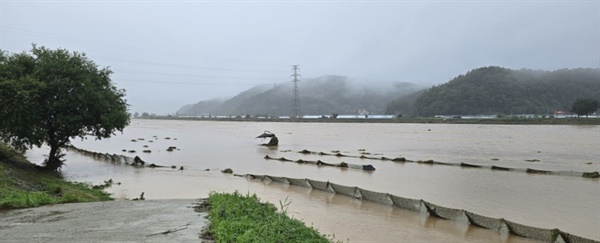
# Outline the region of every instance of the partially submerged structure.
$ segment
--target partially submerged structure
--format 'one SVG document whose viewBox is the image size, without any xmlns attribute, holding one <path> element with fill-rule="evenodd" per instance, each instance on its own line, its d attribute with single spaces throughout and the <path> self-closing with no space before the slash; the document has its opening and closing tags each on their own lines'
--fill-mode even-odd
<svg viewBox="0 0 600 243">
<path fill-rule="evenodd" d="M 270 138 L 269 142 L 265 144 L 260 144 L 263 146 L 278 146 L 278 139 L 275 134 L 271 132 L 266 130 L 264 133 L 256 137 L 257 138 L 261 138 L 263 139 Z"/>
</svg>

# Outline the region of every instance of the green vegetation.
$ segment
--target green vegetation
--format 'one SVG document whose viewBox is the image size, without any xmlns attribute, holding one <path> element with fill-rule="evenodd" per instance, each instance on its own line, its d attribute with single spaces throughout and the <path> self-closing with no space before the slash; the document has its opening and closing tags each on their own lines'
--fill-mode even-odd
<svg viewBox="0 0 600 243">
<path fill-rule="evenodd" d="M 53 171 L 41 170 L 35 165 L 30 163 L 19 153 L 15 151 L 5 144 L 0 143 L 0 210 L 5 209 L 33 207 L 48 204 L 101 201 L 112 200 L 109 194 L 100 190 L 90 188 L 90 186 L 82 183 L 73 183 L 63 180 L 58 173 Z"/>
<path fill-rule="evenodd" d="M 514 70 L 498 67 L 485 67 L 473 70 L 464 75 L 459 76 L 448 82 L 431 88 L 423 92 L 415 102 L 413 115 L 420 116 L 447 115 L 468 115 L 525 114 L 551 114 L 556 110 L 568 111 L 575 100 L 580 97 L 597 97 L 600 92 L 600 72 L 596 69 L 565 69 L 553 71 Z M 390 103 L 388 110 L 394 111 L 402 102 Z"/>
<path fill-rule="evenodd" d="M 599 101 L 591 98 L 579 98 L 574 102 L 572 106 L 571 111 L 579 116 L 584 115 L 588 116 L 590 114 L 598 110 L 599 106 Z"/>
<path fill-rule="evenodd" d="M 360 110 L 365 110 L 373 114 L 384 114 L 394 115 L 399 118 L 431 117 L 435 115 L 496 115 L 500 117 L 509 117 L 513 114 L 527 114 L 552 115 L 556 111 L 570 111 L 573 103 L 579 97 L 597 97 L 600 92 L 600 73 L 598 69 L 584 68 L 549 71 L 529 70 L 525 69 L 517 70 L 491 66 L 474 69 L 445 83 L 423 90 L 415 84 L 396 82 L 383 87 L 363 86 L 357 87 L 347 77 L 333 75 L 304 80 L 300 88 L 301 112 L 308 115 L 355 114 Z M 223 100 L 218 99 L 201 101 L 197 103 L 184 106 L 176 112 L 178 116 L 225 116 L 267 119 L 277 116 L 287 116 L 290 112 L 289 102 L 291 91 L 291 83 L 273 86 L 267 85 L 257 86 L 241 93 L 231 99 Z M 154 116 L 141 116 L 145 118 L 161 118 Z"/>
<path fill-rule="evenodd" d="M 301 114 L 319 115 L 344 114 L 357 114 L 358 110 L 363 109 L 375 114 L 383 114 L 385 110 L 385 104 L 391 100 L 400 96 L 414 92 L 421 88 L 415 84 L 398 82 L 393 83 L 377 84 L 370 83 L 358 84 L 346 77 L 331 75 L 303 80 L 300 85 Z M 271 85 L 259 85 L 243 92 L 230 99 L 225 100 L 217 99 L 201 101 L 195 104 L 185 105 L 177 111 L 177 115 L 194 116 L 213 116 L 218 115 L 243 117 L 247 115 L 257 117 L 290 116 L 290 99 L 292 92 L 292 86 L 291 81 L 283 84 Z"/>
<path fill-rule="evenodd" d="M 416 101 L 426 90 L 421 90 L 416 92 L 406 95 L 400 97 L 400 98 L 393 100 L 387 104 L 386 109 L 386 114 L 396 115 L 398 117 L 404 117 L 407 115 L 411 115 L 415 114 L 415 105 Z"/>
<path fill-rule="evenodd" d="M 9 54 L 0 50 L 0 118 L 0 140 L 11 144 L 20 150 L 33 146 L 40 146 L 45 143 L 50 147 L 50 153 L 48 158 L 44 163 L 46 169 L 55 171 L 61 168 L 63 163 L 61 150 L 69 143 L 71 138 L 93 136 L 98 139 L 110 137 L 117 131 L 122 131 L 129 123 L 129 118 L 124 90 L 118 90 L 113 84 L 110 78 L 112 71 L 107 68 L 99 69 L 97 65 L 83 54 L 62 49 L 52 50 L 43 47 L 39 48 L 34 45 L 31 51 L 13 54 Z"/>
<path fill-rule="evenodd" d="M 210 210 L 209 214 L 210 224 L 208 233 L 214 237 L 217 242 L 330 242 L 327 238 L 319 233 L 315 228 L 304 226 L 304 223 L 296 219 L 290 218 L 286 215 L 286 210 L 289 203 L 280 203 L 282 212 L 277 212 L 277 208 L 273 204 L 260 202 L 256 195 L 246 196 L 241 195 L 237 192 L 232 194 L 224 193 L 211 193 L 209 199 Z"/>
</svg>

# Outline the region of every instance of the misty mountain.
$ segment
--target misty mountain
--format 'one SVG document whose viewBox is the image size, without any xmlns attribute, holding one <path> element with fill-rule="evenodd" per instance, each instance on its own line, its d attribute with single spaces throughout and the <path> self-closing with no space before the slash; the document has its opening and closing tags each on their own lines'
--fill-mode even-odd
<svg viewBox="0 0 600 243">
<path fill-rule="evenodd" d="M 346 77 L 330 75 L 301 81 L 299 85 L 300 109 L 302 115 L 329 115 L 334 113 L 343 114 L 357 114 L 361 109 L 372 114 L 384 114 L 388 102 L 401 96 L 412 93 L 420 89 L 418 85 L 404 82 L 388 83 L 363 83 L 351 80 Z M 196 104 L 183 106 L 176 113 L 180 115 L 229 115 L 233 116 L 256 115 L 282 116 L 290 115 L 292 104 L 292 82 L 276 85 L 260 85 L 252 88 L 224 101 L 214 100 L 201 101 Z"/>
<path fill-rule="evenodd" d="M 457 77 L 446 83 L 429 88 L 418 95 L 405 96 L 388 103 L 387 113 L 395 114 L 412 109 L 411 114 L 418 116 L 449 115 L 504 114 L 550 114 L 557 110 L 569 111 L 574 101 L 578 98 L 591 98 L 598 99 L 600 95 L 600 73 L 598 69 L 583 68 L 575 69 L 564 69 L 553 71 L 530 70 L 526 69 L 514 70 L 494 66 L 475 69 Z"/>
</svg>

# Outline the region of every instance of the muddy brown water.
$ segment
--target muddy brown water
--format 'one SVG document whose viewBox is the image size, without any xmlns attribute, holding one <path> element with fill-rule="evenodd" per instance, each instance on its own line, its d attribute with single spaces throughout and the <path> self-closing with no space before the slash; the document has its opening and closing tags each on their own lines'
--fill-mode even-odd
<svg viewBox="0 0 600 243">
<path fill-rule="evenodd" d="M 160 165 L 183 167 L 184 171 L 167 168 L 136 168 L 96 160 L 73 151 L 66 154 L 67 163 L 62 172 L 67 179 L 99 184 L 108 179 L 122 183 L 107 189 L 116 198 L 137 198 L 143 191 L 147 199 L 186 198 L 206 197 L 210 191 L 256 193 L 260 197 L 275 204 L 291 202 L 287 209 L 291 215 L 340 240 L 361 241 L 481 241 L 516 242 L 529 240 L 514 236 L 508 236 L 462 223 L 426 217 L 421 214 L 304 188 L 276 183 L 267 184 L 221 173 L 221 169 L 230 168 L 237 174 L 262 174 L 319 180 L 428 201 L 441 206 L 466 210 L 490 217 L 501 218 L 527 225 L 544 228 L 558 228 L 564 231 L 591 239 L 600 240 L 600 185 L 598 180 L 576 177 L 532 174 L 484 169 L 371 160 L 355 158 L 299 154 L 300 150 L 329 152 L 338 150 L 344 154 L 355 155 L 365 152 L 373 156 L 402 157 L 413 160 L 432 160 L 444 162 L 503 166 L 503 167 L 585 172 L 600 171 L 600 126 L 490 125 L 431 124 L 313 123 L 229 122 L 151 120 L 132 120 L 132 124 L 121 134 L 106 140 L 74 140 L 73 144 L 79 148 L 104 153 L 140 156 L 143 160 Z M 265 160 L 264 155 L 291 159 L 320 160 L 330 163 L 372 164 L 376 168 L 375 172 Z M 266 141 L 254 138 L 267 129 L 278 136 L 281 145 L 275 149 L 257 145 Z M 28 151 L 30 160 L 39 162 L 43 160 L 48 148 Z M 169 146 L 178 147 L 175 151 L 167 152 Z M 124 148 L 137 153 L 121 152 Z M 142 153 L 147 149 L 153 152 Z"/>
</svg>

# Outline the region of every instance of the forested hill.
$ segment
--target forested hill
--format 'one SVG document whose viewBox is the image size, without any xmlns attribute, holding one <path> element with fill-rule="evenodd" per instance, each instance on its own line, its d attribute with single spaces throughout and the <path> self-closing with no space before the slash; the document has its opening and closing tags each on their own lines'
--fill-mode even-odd
<svg viewBox="0 0 600 243">
<path fill-rule="evenodd" d="M 446 83 L 432 87 L 413 99 L 401 98 L 392 102 L 388 106 L 388 113 L 399 110 L 413 102 L 413 115 L 420 116 L 445 115 L 514 114 L 550 114 L 557 110 L 569 111 L 574 101 L 578 98 L 589 98 L 598 99 L 600 95 L 600 71 L 596 69 L 563 69 L 554 71 L 520 70 L 513 70 L 500 67 L 483 67 L 471 71 L 464 75 L 459 76 Z"/>
<path fill-rule="evenodd" d="M 352 81 L 345 77 L 332 75 L 317 78 L 302 80 L 299 86 L 301 115 L 330 115 L 334 113 L 343 114 L 357 114 L 358 110 L 365 110 L 373 114 L 383 114 L 388 103 L 397 97 L 417 91 L 420 87 L 414 84 L 401 82 L 381 84 L 376 85 L 363 83 L 363 84 Z M 177 115 L 219 115 L 234 116 L 257 115 L 280 116 L 290 115 L 292 98 L 292 86 L 290 81 L 284 84 L 272 85 L 260 85 L 243 92 L 228 100 L 213 100 L 201 101 L 196 104 L 184 106 L 177 111 Z"/>
</svg>

